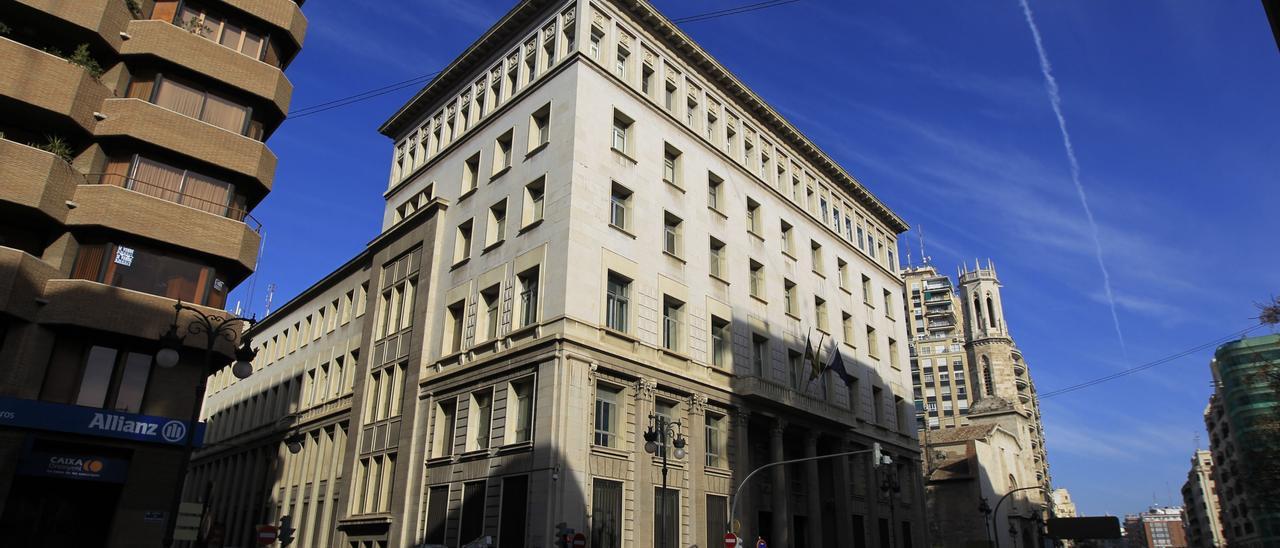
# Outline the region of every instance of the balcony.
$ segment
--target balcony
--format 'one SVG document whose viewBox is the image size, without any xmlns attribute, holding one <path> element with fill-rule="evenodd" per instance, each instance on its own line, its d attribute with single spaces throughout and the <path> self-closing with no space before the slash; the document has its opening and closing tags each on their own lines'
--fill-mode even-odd
<svg viewBox="0 0 1280 548">
<path fill-rule="evenodd" d="M 1018 361 L 1013 361 L 1013 369 L 1016 375 L 1020 376 L 1026 374 L 1026 367 L 1024 362 Z"/>
<path fill-rule="evenodd" d="M 128 27 L 129 39 L 121 46 L 121 55 L 152 55 L 198 72 L 271 103 L 281 116 L 288 111 L 292 86 L 281 70 L 187 31 L 169 22 L 156 20 L 133 20 Z"/>
<path fill-rule="evenodd" d="M 926 308 L 925 315 L 931 318 L 949 318 L 954 319 L 955 317 L 954 311 L 949 305 L 944 307 L 932 307 Z"/>
<path fill-rule="evenodd" d="M 936 331 L 953 330 L 956 326 L 955 322 L 945 321 L 930 321 L 927 327 L 928 331 Z"/>
<path fill-rule="evenodd" d="M 187 198 L 172 191 L 163 198 L 149 195 L 142 190 L 133 190 L 110 184 L 82 184 L 76 190 L 75 199 L 79 206 L 67 214 L 67 226 L 101 226 L 157 241 L 165 242 L 236 263 L 247 274 L 255 264 L 260 238 L 258 233 L 247 224 L 226 216 L 207 212 L 178 202 Z"/>
<path fill-rule="evenodd" d="M 1028 382 L 1025 377 L 1015 377 L 1015 384 L 1019 391 L 1023 391 L 1027 390 L 1029 386 Z"/>
<path fill-rule="evenodd" d="M 118 136 L 131 138 L 227 169 L 258 181 L 262 186 L 263 193 L 269 192 L 276 165 L 276 157 L 263 143 L 163 108 L 143 100 L 130 98 L 115 98 L 103 102 L 102 111 L 106 118 L 97 125 L 96 134 L 102 137 Z"/>
<path fill-rule="evenodd" d="M 169 298 L 111 286 L 87 280 L 71 279 L 49 279 L 44 287 L 44 296 L 49 302 L 40 309 L 39 322 L 45 324 L 59 324 L 70 325 L 147 340 L 155 340 L 158 334 L 166 331 L 173 319 L 175 301 Z M 228 342 L 220 341 L 217 350 L 231 356 L 234 347 Z M 208 307 L 196 306 L 207 314 L 226 315 L 223 311 Z M 198 337 L 189 337 L 186 344 L 198 344 Z"/>
<path fill-rule="evenodd" d="M 119 34 L 132 18 L 125 2 L 121 0 L 18 0 L 18 3 L 49 14 L 84 30 L 97 35 L 114 49 L 118 49 L 122 41 Z"/>
<path fill-rule="evenodd" d="M 307 27 L 307 21 L 300 7 L 301 2 L 296 2 L 292 0 L 223 0 L 223 2 L 260 18 L 269 24 L 287 32 L 292 40 L 301 48 Z"/>
<path fill-rule="evenodd" d="M 26 321 L 33 321 L 39 313 L 41 308 L 37 301 L 42 295 L 45 284 L 49 279 L 61 275 L 54 267 L 27 253 L 8 247 L 0 246 L 0 309 Z"/>
<path fill-rule="evenodd" d="M 65 221 L 67 210 L 66 201 L 72 199 L 77 184 L 84 180 L 68 163 L 52 153 L 0 138 L 0 158 L 5 158 L 0 164 L 0 201 L 38 210 L 60 224 Z"/>
<path fill-rule="evenodd" d="M 95 124 L 94 112 L 111 93 L 107 88 L 93 78 L 82 68 L 62 58 L 4 38 L 0 38 L 0 97 L 5 98 L 43 110 L 47 118 L 68 119 L 86 132 L 92 132 Z"/>
<path fill-rule="evenodd" d="M 832 420 L 851 425 L 855 423 L 855 417 L 849 410 L 792 390 L 788 387 L 770 382 L 755 376 L 738 376 L 734 380 L 738 393 L 744 396 L 787 406 L 813 415 L 826 420 Z"/>
</svg>

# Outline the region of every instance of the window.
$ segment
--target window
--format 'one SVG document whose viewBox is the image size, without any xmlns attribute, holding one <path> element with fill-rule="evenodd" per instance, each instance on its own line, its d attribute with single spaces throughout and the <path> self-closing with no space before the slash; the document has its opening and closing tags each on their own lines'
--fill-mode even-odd
<svg viewBox="0 0 1280 548">
<path fill-rule="evenodd" d="M 797 391 L 802 389 L 803 374 L 802 374 L 804 358 L 801 353 L 793 351 L 788 351 L 788 371 L 790 386 Z"/>
<path fill-rule="evenodd" d="M 764 285 L 764 265 L 752 259 L 749 264 L 750 272 L 749 294 L 754 297 L 764 299 L 763 291 Z"/>
<path fill-rule="evenodd" d="M 526 85 L 531 82 L 537 77 L 537 62 L 536 33 L 535 36 L 530 38 L 523 47 L 524 51 L 524 81 Z"/>
<path fill-rule="evenodd" d="M 463 483 L 463 489 L 461 509 L 461 515 L 459 519 L 459 539 L 469 539 L 460 542 L 468 543 L 484 535 L 485 502 L 486 498 L 486 480 Z"/>
<path fill-rule="evenodd" d="M 784 312 L 795 317 L 797 313 L 795 298 L 796 298 L 796 284 L 789 280 L 784 280 Z"/>
<path fill-rule="evenodd" d="M 455 264 L 470 258 L 471 250 L 472 226 L 473 222 L 469 220 L 458 226 L 455 240 L 454 261 Z"/>
<path fill-rule="evenodd" d="M 712 102 L 706 116 L 706 124 L 704 129 L 705 137 L 708 142 L 715 143 L 715 139 L 717 127 L 717 118 L 715 112 L 719 108 L 716 104 Z"/>
<path fill-rule="evenodd" d="M 530 120 L 530 125 L 528 149 L 531 152 L 544 145 L 549 144 L 550 140 L 550 102 L 540 108 L 531 115 Z"/>
<path fill-rule="evenodd" d="M 152 356 L 148 354 L 121 351 L 114 348 L 99 346 L 92 346 L 86 355 L 75 404 L 77 405 L 135 413 L 141 412 L 143 401 L 152 367 Z"/>
<path fill-rule="evenodd" d="M 860 223 L 857 229 L 857 244 L 859 248 L 865 251 L 864 230 Z"/>
<path fill-rule="evenodd" d="M 728 497 L 719 495 L 706 494 L 706 528 L 707 542 L 704 546 L 711 547 L 719 545 L 724 540 L 721 531 L 728 531 L 727 517 L 729 513 Z"/>
<path fill-rule="evenodd" d="M 616 183 L 612 184 L 610 215 L 610 224 L 615 227 L 625 230 L 629 228 L 628 221 L 628 215 L 632 192 L 624 187 Z"/>
<path fill-rule="evenodd" d="M 602 47 L 602 43 L 604 35 L 602 31 L 592 27 L 588 49 L 589 53 L 593 59 L 599 62 Z"/>
<path fill-rule="evenodd" d="M 502 478 L 501 507 L 499 516 L 498 541 L 502 547 L 524 548 L 526 538 L 529 491 L 527 475 L 519 475 Z"/>
<path fill-rule="evenodd" d="M 493 340 L 497 338 L 500 321 L 499 308 L 501 300 L 499 287 L 498 283 L 486 289 L 480 291 L 479 295 L 483 309 L 476 330 L 484 332 L 484 341 Z"/>
<path fill-rule="evenodd" d="M 677 352 L 681 350 L 681 329 L 683 309 L 684 303 L 681 302 L 669 296 L 664 296 L 663 301 L 663 346 L 666 350 Z"/>
<path fill-rule="evenodd" d="M 614 70 L 615 75 L 624 81 L 628 79 L 628 66 L 630 53 L 624 46 L 618 45 L 617 52 L 615 59 Z"/>
<path fill-rule="evenodd" d="M 113 286 L 217 308 L 224 306 L 229 286 L 215 269 L 177 255 L 137 246 L 108 243 L 81 245 L 70 278 L 94 281 Z"/>
<path fill-rule="evenodd" d="M 664 490 L 661 486 L 654 488 L 654 496 L 655 506 L 653 528 L 653 539 L 659 540 L 655 545 L 669 547 L 678 546 L 680 533 L 679 528 L 680 518 L 679 514 L 680 494 L 679 490 L 670 488 Z"/>
<path fill-rule="evenodd" d="M 782 243 L 783 252 L 793 257 L 795 252 L 793 234 L 793 227 L 785 221 L 781 221 L 781 226 L 780 230 Z"/>
<path fill-rule="evenodd" d="M 681 238 L 681 231 L 682 220 L 669 212 L 665 212 L 664 217 L 663 244 L 663 251 L 674 256 L 679 257 L 682 251 Z"/>
<path fill-rule="evenodd" d="M 642 68 L 641 81 L 641 90 L 644 95 L 652 97 L 652 82 L 654 74 L 654 70 L 648 65 L 644 65 Z"/>
<path fill-rule="evenodd" d="M 669 111 L 674 113 L 676 102 L 677 86 L 670 81 L 667 81 L 664 90 L 664 107 Z"/>
<path fill-rule="evenodd" d="M 867 276 L 863 275 L 861 278 L 862 294 L 865 304 L 869 305 L 873 305 L 871 298 L 871 279 Z"/>
<path fill-rule="evenodd" d="M 504 199 L 490 207 L 488 219 L 488 228 L 486 232 L 486 248 L 503 242 L 505 239 L 507 208 L 506 200 Z"/>
<path fill-rule="evenodd" d="M 595 411 L 595 430 L 594 445 L 614 448 L 618 447 L 619 421 L 619 415 L 622 411 L 619 407 L 620 396 L 619 390 L 602 384 L 597 384 L 596 388 Z"/>
<path fill-rule="evenodd" d="M 539 177 L 538 179 L 525 186 L 522 220 L 522 228 L 527 227 L 543 219 L 544 211 L 545 177 Z"/>
<path fill-rule="evenodd" d="M 726 272 L 724 272 L 725 250 L 725 244 L 711 236 L 709 246 L 709 271 L 710 275 L 722 279 L 726 278 Z"/>
<path fill-rule="evenodd" d="M 875 424 L 883 424 L 884 418 L 884 401 L 883 388 L 876 386 L 872 387 L 873 396 L 874 418 Z"/>
<path fill-rule="evenodd" d="M 695 97 L 697 90 L 690 89 L 690 94 L 687 98 L 685 117 L 685 121 L 688 126 L 696 130 L 696 123 L 699 119 L 698 112 L 698 103 Z"/>
<path fill-rule="evenodd" d="M 872 326 L 868 325 L 866 328 L 867 348 L 868 354 L 874 358 L 879 355 L 879 350 L 876 329 Z"/>
<path fill-rule="evenodd" d="M 746 206 L 746 215 L 748 232 L 758 235 L 762 233 L 761 226 L 760 204 L 752 199 L 748 198 Z"/>
<path fill-rule="evenodd" d="M 819 201 L 820 205 L 820 216 L 823 223 L 826 223 L 828 219 L 828 203 L 825 195 L 820 197 Z M 823 192 L 826 193 L 825 189 Z"/>
<path fill-rule="evenodd" d="M 799 177 L 793 175 L 792 180 L 791 197 L 794 202 L 800 203 L 800 196 L 801 182 Z"/>
<path fill-rule="evenodd" d="M 622 482 L 593 478 L 591 526 L 591 548 L 622 548 L 622 524 L 623 486 Z"/>
<path fill-rule="evenodd" d="M 610 271 L 608 277 L 606 303 L 606 327 L 623 333 L 628 330 L 629 310 L 629 295 L 631 280 Z"/>
<path fill-rule="evenodd" d="M 534 407 L 534 378 L 530 376 L 508 383 L 507 424 L 505 429 L 506 443 L 518 443 L 532 441 L 532 418 Z"/>
<path fill-rule="evenodd" d="M 461 351 L 465 325 L 465 300 L 461 300 L 447 308 L 448 333 L 446 353 L 451 353 Z"/>
<path fill-rule="evenodd" d="M 822 275 L 824 270 L 823 267 L 823 257 L 821 244 L 811 240 L 811 267 L 814 272 Z"/>
<path fill-rule="evenodd" d="M 766 337 L 757 334 L 753 334 L 752 345 L 752 359 L 754 374 L 760 377 L 764 377 L 768 358 L 768 341 Z"/>
<path fill-rule="evenodd" d="M 848 265 L 843 259 L 837 258 L 837 271 L 839 287 L 847 290 L 848 286 Z"/>
<path fill-rule="evenodd" d="M 496 139 L 495 146 L 493 168 L 493 176 L 498 176 L 512 166 L 513 130 L 510 129 Z"/>
<path fill-rule="evenodd" d="M 184 6 L 178 17 L 179 25 L 197 35 L 240 53 L 253 59 L 262 60 L 267 49 L 263 47 L 266 41 L 262 35 L 240 26 L 230 21 L 190 6 Z"/>
<path fill-rule="evenodd" d="M 432 456 L 437 457 L 449 456 L 453 454 L 456 422 L 457 402 L 456 398 L 448 398 L 436 403 L 436 420 Z"/>
<path fill-rule="evenodd" d="M 519 327 L 525 327 L 536 324 L 538 320 L 539 290 L 539 277 L 540 271 L 538 266 L 525 271 L 517 276 L 519 295 L 518 307 Z"/>
<path fill-rule="evenodd" d="M 886 317 L 892 319 L 893 317 L 893 294 L 888 290 L 883 290 L 883 295 L 884 313 Z"/>
<path fill-rule="evenodd" d="M 725 417 L 707 412 L 705 416 L 705 436 L 706 454 L 705 465 L 709 467 L 725 467 L 725 449 L 724 445 L 725 435 Z"/>
<path fill-rule="evenodd" d="M 476 189 L 477 188 L 480 157 L 478 152 L 465 161 L 463 172 L 463 178 L 461 190 L 461 195 L 464 195 Z"/>
<path fill-rule="evenodd" d="M 617 151 L 627 155 L 630 151 L 629 142 L 633 125 L 633 121 L 629 118 L 615 110 L 612 127 L 612 148 Z"/>
<path fill-rule="evenodd" d="M 820 297 L 815 296 L 814 301 L 814 305 L 816 321 L 816 325 L 819 330 L 826 332 L 829 328 L 827 315 L 826 301 Z"/>
<path fill-rule="evenodd" d="M 664 147 L 663 168 L 663 181 L 678 187 L 680 186 L 680 164 L 681 152 L 667 143 Z"/>
<path fill-rule="evenodd" d="M 471 394 L 470 411 L 468 417 L 468 429 L 470 433 L 468 444 L 468 450 L 480 450 L 489 448 L 491 431 L 493 400 L 493 389 L 487 389 Z"/>
<path fill-rule="evenodd" d="M 261 127 L 251 121 L 251 109 L 221 96 L 178 81 L 167 75 L 157 76 L 150 101 L 158 106 L 207 123 L 237 134 L 248 136 L 255 139 L 260 137 Z M 399 157 L 403 157 L 404 148 L 403 143 L 399 149 Z M 139 93 L 143 89 L 139 83 Z"/>
<path fill-rule="evenodd" d="M 893 338 L 889 338 L 888 343 L 889 361 L 891 366 L 895 368 L 900 368 L 898 353 L 897 341 Z"/>
<path fill-rule="evenodd" d="M 723 179 L 717 176 L 713 173 L 708 172 L 708 189 L 707 204 L 709 208 L 719 211 L 722 193 Z"/>
<path fill-rule="evenodd" d="M 732 356 L 732 338 L 731 325 L 729 321 L 713 315 L 711 317 L 711 363 L 715 366 L 723 368 L 729 366 Z"/>
<path fill-rule="evenodd" d="M 842 333 L 845 343 L 851 346 L 855 345 L 855 337 L 853 316 L 846 312 L 842 312 Z"/>
</svg>

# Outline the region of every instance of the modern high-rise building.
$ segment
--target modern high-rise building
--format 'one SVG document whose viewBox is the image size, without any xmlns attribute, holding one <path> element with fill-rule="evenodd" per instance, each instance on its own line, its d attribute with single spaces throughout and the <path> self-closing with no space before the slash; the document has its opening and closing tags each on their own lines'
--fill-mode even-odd
<svg viewBox="0 0 1280 548">
<path fill-rule="evenodd" d="M 928 264 L 907 269 L 903 275 L 909 298 L 904 305 L 911 342 L 911 366 L 920 438 L 926 452 L 926 493 L 929 501 L 931 524 L 948 523 L 947 528 L 981 531 L 982 515 L 959 512 L 960 507 L 976 506 L 981 498 L 998 499 L 1017 488 L 1016 497 L 1044 519 L 1051 512 L 1051 485 L 1038 400 L 1028 367 L 1013 340 L 1004 313 L 1000 284 L 993 262 L 984 267 L 979 264 L 960 268 L 957 287 L 949 277 Z M 1015 526 L 1021 531 L 1013 543 L 1036 543 L 1034 519 L 1024 512 L 1025 523 Z M 948 546 L 959 546 L 980 537 L 951 535 L 939 540 L 945 531 L 935 529 L 933 538 Z M 998 447 L 1001 451 L 981 451 L 981 447 Z"/>
<path fill-rule="evenodd" d="M 7 0 L 0 3 L 0 364 L 0 543 L 9 546 L 157 546 L 166 535 L 192 413 L 199 404 L 198 381 L 205 376 L 201 338 L 190 337 L 174 368 L 154 364 L 159 338 L 174 321 L 177 301 L 223 317 L 226 295 L 255 268 L 261 228 L 249 213 L 270 192 L 276 159 L 264 142 L 286 117 L 292 88 L 283 71 L 299 52 L 306 25 L 299 0 L 215 1 L 141 0 Z M 219 360 L 229 360 L 231 343 L 218 347 Z"/>
<path fill-rule="evenodd" d="M 238 381 L 226 371 L 215 375 L 205 409 L 213 441 L 196 462 L 190 489 L 212 489 L 210 518 L 242 543 L 253 525 L 290 517 L 301 545 L 358 547 L 466 544 L 489 536 L 500 547 L 551 546 L 559 533 L 581 533 L 595 547 L 719 545 L 733 520 L 749 542 L 764 536 L 771 546 L 917 546 L 925 543 L 901 280 L 895 255 L 896 238 L 908 225 L 650 4 L 640 0 L 521 1 L 380 128 L 394 142 L 382 233 L 366 251 L 258 324 L 251 333 L 261 347 L 254 376 Z M 785 459 L 864 450 L 862 454 L 769 468 L 738 489 L 750 470 Z M 820 374 L 805 360 L 806 336 L 825 365 L 840 360 Z M 874 468 L 868 452 L 878 442 L 894 462 Z M 666 445 L 649 433 L 662 422 L 675 425 Z"/>
<path fill-rule="evenodd" d="M 1216 485 L 1213 478 L 1214 466 L 1211 451 L 1197 450 L 1193 456 L 1188 477 L 1181 490 L 1184 502 L 1184 526 L 1189 546 L 1193 548 L 1217 548 L 1225 545 Z"/>
<path fill-rule="evenodd" d="M 1219 498 L 1221 524 L 1227 545 L 1234 547 L 1258 547 L 1280 545 L 1280 503 L 1276 502 L 1275 490 L 1280 481 L 1280 466 L 1275 465 L 1275 455 L 1280 448 L 1276 433 L 1280 426 L 1277 411 L 1280 406 L 1280 350 L 1280 334 L 1241 339 L 1219 346 L 1211 366 L 1216 387 L 1205 413 L 1213 464 L 1213 479 Z"/>
</svg>

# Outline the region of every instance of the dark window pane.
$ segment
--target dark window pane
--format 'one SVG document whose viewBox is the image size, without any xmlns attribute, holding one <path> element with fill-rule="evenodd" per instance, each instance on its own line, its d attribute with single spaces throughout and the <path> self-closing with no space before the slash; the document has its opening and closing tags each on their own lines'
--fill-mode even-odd
<svg viewBox="0 0 1280 548">
<path fill-rule="evenodd" d="M 149 354 L 129 353 L 126 358 L 113 408 L 119 410 L 135 413 L 140 412 L 151 368 L 152 358 Z"/>
<path fill-rule="evenodd" d="M 116 349 L 94 346 L 90 350 L 86 361 L 76 402 L 77 405 L 96 407 L 103 407 L 105 403 L 117 354 Z"/>
<path fill-rule="evenodd" d="M 524 548 L 526 539 L 527 502 L 528 494 L 528 476 L 521 475 L 503 479 L 502 496 L 498 544 L 504 548 Z"/>
<path fill-rule="evenodd" d="M 449 486 L 437 486 L 429 488 L 428 507 L 426 518 L 426 527 L 424 541 L 428 544 L 443 544 L 445 540 L 445 533 L 447 513 L 448 494 Z"/>
<path fill-rule="evenodd" d="M 621 544 L 622 496 L 622 482 L 598 479 L 593 479 L 593 493 L 591 543 L 592 548 L 619 548 Z"/>
<path fill-rule="evenodd" d="M 727 497 L 718 495 L 706 495 L 707 542 L 705 546 L 712 547 L 723 545 L 724 533 L 728 531 L 728 527 L 726 522 L 728 510 L 727 505 Z"/>
<path fill-rule="evenodd" d="M 463 502 L 460 529 L 460 544 L 468 544 L 483 535 L 484 523 L 484 515 L 486 483 L 484 481 L 464 483 Z"/>
</svg>

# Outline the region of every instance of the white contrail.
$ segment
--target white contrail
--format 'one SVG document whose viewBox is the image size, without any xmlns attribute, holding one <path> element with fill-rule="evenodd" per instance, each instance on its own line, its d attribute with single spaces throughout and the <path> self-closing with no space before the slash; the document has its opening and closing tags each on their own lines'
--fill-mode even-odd
<svg viewBox="0 0 1280 548">
<path fill-rule="evenodd" d="M 1066 154 L 1070 165 L 1072 180 L 1092 233 L 1097 262 L 1103 277 L 1105 294 L 1109 304 L 1114 326 L 1122 351 L 1127 359 L 1127 350 L 1117 311 L 1117 307 L 1111 283 L 1110 275 L 1105 262 L 1097 224 L 1088 201 L 1085 190 L 1080 180 L 1080 168 L 1062 110 L 1059 88 L 1054 76 L 1037 26 L 1027 0 L 1019 0 L 1027 23 L 1031 31 L 1038 54 L 1041 71 L 1044 78 L 1051 105 L 1056 116 Z"/>
</svg>

